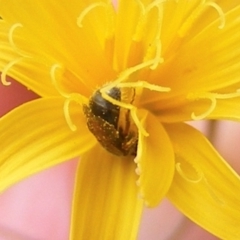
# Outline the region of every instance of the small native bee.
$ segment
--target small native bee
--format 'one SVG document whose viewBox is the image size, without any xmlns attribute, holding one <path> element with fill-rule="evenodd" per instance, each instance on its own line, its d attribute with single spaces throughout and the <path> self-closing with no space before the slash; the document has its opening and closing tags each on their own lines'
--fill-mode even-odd
<svg viewBox="0 0 240 240">
<path fill-rule="evenodd" d="M 90 99 L 88 105 L 83 105 L 83 111 L 86 116 L 87 120 L 87 125 L 89 129 L 94 135 L 99 142 L 105 149 L 114 154 L 120 156 L 130 156 L 128 155 L 136 156 L 138 140 L 138 132 L 135 124 L 132 120 L 129 109 L 126 109 L 116 104 L 116 105 L 105 99 L 102 95 L 101 90 L 96 90 Z M 113 87 L 113 88 L 106 90 L 106 94 L 113 99 L 122 102 L 124 97 L 122 89 L 117 87 Z M 131 101 L 131 104 L 134 99 L 134 95 L 133 94 Z M 131 90 L 134 92 L 134 89 Z"/>
</svg>

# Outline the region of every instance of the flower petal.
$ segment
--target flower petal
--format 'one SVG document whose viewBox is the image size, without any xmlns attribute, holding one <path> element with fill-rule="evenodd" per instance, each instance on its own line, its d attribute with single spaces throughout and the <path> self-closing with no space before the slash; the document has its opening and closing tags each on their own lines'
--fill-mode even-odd
<svg viewBox="0 0 240 240">
<path fill-rule="evenodd" d="M 167 110 L 159 111 L 155 114 L 160 115 L 158 116 L 160 121 L 170 123 L 186 121 L 193 120 L 191 116 L 193 112 L 197 116 L 202 114 L 206 112 L 209 108 L 211 105 L 211 101 L 208 99 L 198 99 L 200 100 L 192 101 L 190 102 L 174 108 L 167 109 Z M 217 99 L 216 105 L 212 112 L 211 112 L 204 118 L 209 119 L 225 119 L 239 121 L 240 119 L 240 113 L 239 109 L 240 103 L 240 97 L 235 97 L 237 98 L 223 99 Z"/>
<path fill-rule="evenodd" d="M 142 210 L 142 200 L 138 199 L 136 182 L 137 176 L 134 171 L 136 166 L 132 158 L 121 158 L 108 153 L 98 145 L 83 156 L 81 159 L 77 174 L 73 204 L 72 215 L 72 220 L 71 239 L 129 239 L 136 239 L 139 224 Z"/>
<path fill-rule="evenodd" d="M 175 163 L 174 158 L 174 154 L 170 140 L 165 130 L 161 124 L 154 116 L 149 114 L 146 119 L 145 127 L 150 136 L 146 137 L 139 133 L 138 153 L 135 161 L 137 162 L 138 166 L 137 172 L 139 173 L 140 177 L 138 181 L 140 188 L 140 193 L 143 198 L 148 206 L 156 206 L 162 199 L 166 194 L 172 182 L 173 177 L 174 173 L 174 167 Z"/>
<path fill-rule="evenodd" d="M 2 74 L 1 80 L 5 83 L 5 81 L 10 82 L 11 81 L 6 80 L 6 75 L 10 76 L 17 80 L 41 96 L 53 96 L 58 94 L 52 83 L 50 76 L 50 72 L 51 66 L 47 65 L 45 60 L 42 62 L 38 60 L 35 60 L 32 58 L 20 56 L 18 52 L 14 50 L 10 43 L 9 38 L 9 33 L 11 26 L 3 21 L 0 21 L 0 50 L 1 54 L 0 63 L 0 70 Z M 14 39 L 18 38 L 20 36 L 14 36 Z"/>
<path fill-rule="evenodd" d="M 81 14 L 93 1 L 82 1 L 72 0 L 70 4 L 65 1 L 58 1 L 58 5 L 54 0 L 46 1 L 46 0 L 35 2 L 31 0 L 27 0 L 23 6 L 19 5 L 16 0 L 2 0 L 1 5 L 0 14 L 3 18 L 3 22 L 9 26 L 9 30 L 4 34 L 11 36 L 14 48 L 20 58 L 24 56 L 22 61 L 16 63 L 12 68 L 17 67 L 21 73 L 29 78 L 31 78 L 25 70 L 25 64 L 28 64 L 27 69 L 31 68 L 31 71 L 36 71 L 35 76 L 38 76 L 38 71 L 35 65 L 36 61 L 43 65 L 42 67 L 48 71 L 44 73 L 50 75 L 50 69 L 54 64 L 58 64 L 61 69 L 60 81 L 68 91 L 73 91 L 80 88 L 83 94 L 90 94 L 97 84 L 110 80 L 113 76 L 113 72 L 105 55 L 103 48 L 97 39 L 105 39 L 105 36 L 95 36 L 106 29 L 105 21 L 99 21 L 99 16 L 106 12 L 104 8 L 96 8 L 96 10 L 90 11 L 91 17 L 86 17 L 86 21 L 82 23 L 82 27 L 78 27 L 77 19 Z M 101 26 L 101 30 L 95 30 L 97 18 L 98 20 L 97 28 Z M 8 62 L 15 60 L 9 56 Z M 11 76 L 17 80 L 16 76 L 12 72 Z M 32 16 L 28 12 L 35 12 Z M 5 43 L 7 42 L 0 42 L 0 46 Z"/>
<path fill-rule="evenodd" d="M 201 226 L 222 239 L 229 239 L 236 240 L 240 239 L 240 230 L 239 226 L 240 218 L 240 207 L 239 209 L 240 197 L 239 193 L 240 187 L 240 179 L 236 172 L 225 162 L 202 134 L 193 128 L 185 124 L 169 124 L 166 128 L 174 145 L 176 156 L 176 167 L 177 169 L 172 186 L 168 194 L 169 199 L 186 215 Z"/>
<path fill-rule="evenodd" d="M 115 61 L 117 66 L 115 68 L 119 71 L 121 71 L 127 67 L 127 65 L 131 44 L 132 38 L 134 34 L 136 27 L 136 25 L 139 19 L 139 7 L 140 7 L 137 3 L 137 1 L 121 0 L 122 1 L 118 1 L 116 30 L 115 35 Z"/>
<path fill-rule="evenodd" d="M 203 93 L 211 91 L 216 92 L 229 86 L 237 83 L 234 93 L 240 87 L 239 80 L 240 58 L 240 36 L 238 33 L 240 30 L 240 5 L 237 6 L 224 12 L 225 20 L 225 26 L 219 30 L 220 22 L 219 17 L 213 7 L 210 6 L 206 7 L 205 15 L 201 15 L 198 21 L 192 27 L 187 34 L 185 38 L 179 36 L 174 38 L 176 46 L 171 46 L 168 50 L 168 56 L 163 55 L 165 62 L 160 65 L 159 68 L 153 71 L 149 79 L 150 82 L 171 88 L 170 92 L 166 94 L 160 94 L 146 91 L 142 98 L 144 107 L 149 108 L 153 111 L 163 110 L 169 107 L 173 108 L 178 106 L 184 102 L 186 102 L 189 94 L 196 94 L 196 100 Z M 195 32 L 195 28 L 197 28 L 201 21 L 205 23 L 205 18 L 209 18 L 213 20 L 202 28 L 200 32 Z"/>
<path fill-rule="evenodd" d="M 0 162 L 0 191 L 1 191 L 20 180 L 40 171 L 82 154 L 92 147 L 95 141 L 85 126 L 85 121 L 84 117 L 79 110 L 79 105 L 71 107 L 71 115 L 77 124 L 78 130 L 74 132 L 69 129 L 63 114 L 63 104 L 64 100 L 61 98 L 49 98 L 44 99 L 38 99 L 25 104 L 15 109 L 0 119 L 0 147 L 1 151 Z"/>
<path fill-rule="evenodd" d="M 225 13 L 226 23 L 223 29 L 219 29 L 220 22 L 218 18 L 209 25 L 188 42 L 184 43 L 180 48 L 171 65 L 171 72 L 169 76 L 163 77 L 170 87 L 172 87 L 180 92 L 203 91 L 213 91 L 230 85 L 239 81 L 239 71 L 240 65 L 239 61 L 240 57 L 240 37 L 238 33 L 240 29 L 240 21 L 239 17 L 240 11 L 240 5 Z M 213 10 L 214 15 L 216 14 Z M 170 75 L 174 73 L 173 76 Z"/>
</svg>

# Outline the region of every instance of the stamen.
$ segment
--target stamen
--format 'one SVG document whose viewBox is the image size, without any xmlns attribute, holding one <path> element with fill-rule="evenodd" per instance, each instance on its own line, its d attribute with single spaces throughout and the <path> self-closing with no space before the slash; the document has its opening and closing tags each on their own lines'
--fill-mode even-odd
<svg viewBox="0 0 240 240">
<path fill-rule="evenodd" d="M 143 127 L 137 116 L 137 108 L 131 104 L 119 101 L 113 98 L 106 93 L 107 91 L 108 90 L 114 87 L 123 88 L 135 88 L 139 87 L 140 88 L 144 88 L 160 92 L 169 92 L 171 89 L 167 87 L 163 87 L 148 83 L 149 82 L 143 81 L 140 81 L 136 82 L 127 82 L 116 84 L 116 82 L 113 83 L 115 83 L 114 85 L 110 84 L 107 86 L 100 89 L 100 93 L 101 93 L 103 98 L 113 104 L 126 109 L 129 109 L 130 111 L 131 116 L 138 129 L 143 135 L 147 137 L 149 135 L 145 129 Z M 110 85 L 111 87 L 108 86 Z"/>
<path fill-rule="evenodd" d="M 69 105 L 71 101 L 72 103 L 72 99 L 70 98 L 69 98 L 65 100 L 63 109 L 65 118 L 67 123 L 69 127 L 72 131 L 76 131 L 77 129 L 76 125 L 75 124 L 74 125 L 70 116 Z"/>
<path fill-rule="evenodd" d="M 142 158 L 142 148 L 139 148 L 139 145 L 138 148 L 138 149 L 136 157 L 134 159 L 135 164 L 136 163 L 139 168 L 140 168 L 140 165 L 139 164 Z"/>
<path fill-rule="evenodd" d="M 191 115 L 191 118 L 194 120 L 200 120 L 204 119 L 208 116 L 213 112 L 215 108 L 217 103 L 217 99 L 228 99 L 238 97 L 240 97 L 240 92 L 236 91 L 238 92 L 232 93 L 221 94 L 217 93 L 208 93 L 202 94 L 196 98 L 199 99 L 209 99 L 211 102 L 209 109 L 207 110 L 202 114 L 198 116 L 193 112 Z M 192 99 L 194 97 L 189 95 L 188 99 Z"/>
<path fill-rule="evenodd" d="M 14 44 L 13 35 L 15 30 L 20 27 L 20 28 L 24 26 L 20 23 L 15 23 L 17 24 L 13 24 L 10 29 L 8 34 L 8 38 L 10 45 L 14 51 L 20 55 L 20 56 L 25 57 L 30 57 L 29 53 L 23 51 L 19 49 L 15 43 Z"/>
<path fill-rule="evenodd" d="M 193 179 L 189 178 L 186 173 L 185 174 L 181 167 L 181 163 L 177 162 L 179 163 L 176 163 L 176 167 L 175 165 L 177 171 L 183 179 L 187 181 L 188 182 L 193 183 L 195 184 L 200 182 L 203 178 L 203 174 L 198 172 L 194 167 L 193 169 L 195 170 L 198 177 L 199 178 Z"/>
<path fill-rule="evenodd" d="M 178 33 L 180 37 L 184 37 L 186 34 L 192 27 L 194 23 L 202 13 L 205 8 L 206 7 L 210 6 L 214 8 L 218 13 L 220 17 L 220 21 L 219 29 L 222 29 L 225 25 L 225 17 L 224 13 L 222 9 L 218 4 L 211 1 L 206 2 L 205 0 L 202 0 L 200 4 L 198 6 L 192 13 L 182 26 Z"/>
<path fill-rule="evenodd" d="M 108 101 L 109 101 L 113 104 L 130 110 L 133 109 L 133 105 L 116 100 L 109 96 L 106 92 L 111 89 L 115 87 L 122 88 L 135 88 L 139 87 L 140 88 L 144 88 L 160 92 L 169 92 L 171 89 L 167 87 L 163 87 L 148 83 L 149 82 L 143 81 L 139 81 L 135 82 L 129 82 L 116 84 L 118 83 L 114 82 L 114 84 L 110 84 L 100 89 L 100 91 L 103 97 L 104 98 Z"/>
<path fill-rule="evenodd" d="M 21 23 L 17 23 L 13 25 L 12 26 L 9 31 L 8 38 L 9 38 L 9 42 L 12 48 L 16 50 L 17 48 L 13 40 L 13 34 L 16 29 L 20 27 L 24 27 L 23 26 Z"/>
<path fill-rule="evenodd" d="M 220 18 L 220 24 L 218 28 L 221 29 L 223 29 L 225 25 L 225 15 L 222 9 L 217 3 L 213 2 L 206 2 L 205 4 L 206 6 L 210 6 L 214 8 L 218 13 Z"/>
<path fill-rule="evenodd" d="M 119 83 L 117 86 L 117 87 L 122 88 L 138 88 L 136 87 L 144 88 L 155 91 L 162 92 L 170 92 L 171 90 L 172 89 L 168 87 L 164 87 L 153 84 L 151 84 L 145 81 L 138 81 L 136 82 L 129 82 Z"/>
<path fill-rule="evenodd" d="M 210 95 L 209 96 L 205 95 L 207 96 L 202 96 L 199 98 L 204 99 L 209 99 L 211 102 L 209 109 L 208 109 L 202 114 L 197 116 L 194 112 L 191 114 L 191 118 L 194 120 L 200 120 L 205 119 L 208 115 L 212 113 L 216 106 L 216 104 L 217 102 L 215 97 Z"/>
<path fill-rule="evenodd" d="M 136 42 L 142 41 L 141 40 L 145 32 L 144 30 L 147 22 L 147 18 L 150 11 L 155 7 L 157 7 L 158 11 L 157 28 L 156 26 L 157 32 L 155 38 L 153 41 L 152 45 L 148 50 L 146 54 L 144 59 L 147 61 L 152 58 L 153 55 L 155 55 L 154 59 L 153 57 L 153 65 L 149 68 L 153 70 L 159 65 L 159 63 L 163 62 L 163 57 L 162 59 L 161 54 L 162 46 L 160 37 L 161 33 L 162 23 L 163 13 L 163 9 L 161 6 L 162 3 L 166 1 L 167 0 L 156 0 L 151 3 L 145 8 L 143 4 L 139 1 L 136 2 L 140 5 L 142 15 L 136 28 L 136 30 L 133 36 L 132 40 Z"/>
<path fill-rule="evenodd" d="M 141 0 L 135 0 L 138 5 L 140 9 L 140 17 L 138 23 L 137 23 L 135 31 L 132 36 L 132 41 L 135 43 L 140 43 L 143 37 L 144 32 L 145 34 L 145 29 L 147 20 L 146 13 L 146 9 L 144 5 Z"/>
<path fill-rule="evenodd" d="M 56 70 L 58 69 L 62 69 L 61 65 L 57 64 L 54 64 L 51 68 L 50 72 L 50 76 L 53 84 L 56 89 L 59 93 L 59 94 L 65 98 L 69 98 L 70 96 L 70 94 L 66 92 L 62 89 L 60 87 L 56 78 Z"/>
<path fill-rule="evenodd" d="M 146 9 L 146 11 L 147 15 L 150 11 L 151 10 L 155 7 L 157 7 L 157 9 L 160 5 L 161 4 L 164 2 L 166 2 L 166 0 L 156 0 L 154 1 L 147 6 Z"/>
<path fill-rule="evenodd" d="M 98 3 L 94 3 L 85 8 L 81 13 L 77 20 L 77 25 L 81 28 L 83 27 L 82 22 L 86 15 L 92 10 L 98 7 L 102 7 L 107 8 L 108 6 L 108 4 L 103 2 L 96 2 Z"/>
<path fill-rule="evenodd" d="M 106 16 L 107 22 L 105 28 L 105 43 L 104 47 L 106 55 L 110 62 L 112 62 L 113 58 L 114 41 L 115 41 L 114 37 L 115 25 L 115 7 L 112 2 L 113 1 L 109 0 L 106 2 L 99 2 L 90 4 L 90 5 L 83 10 L 77 20 L 77 25 L 81 28 L 83 27 L 82 23 L 87 14 L 88 14 L 93 10 L 99 7 L 103 7 L 104 8 L 106 12 Z"/>
<path fill-rule="evenodd" d="M 72 131 L 76 131 L 77 129 L 76 125 L 73 123 L 71 118 L 70 113 L 69 106 L 71 102 L 75 102 L 81 104 L 88 102 L 79 94 L 74 94 L 74 93 L 70 95 L 69 98 L 66 99 L 64 103 L 63 110 L 66 121 L 69 127 Z"/>
<path fill-rule="evenodd" d="M 158 11 L 157 27 L 157 31 L 155 39 L 155 43 L 156 45 L 155 49 L 155 53 L 154 64 L 149 68 L 153 70 L 156 69 L 159 64 L 160 63 L 164 61 L 164 60 L 161 56 L 162 45 L 160 36 L 161 36 L 162 25 L 163 19 L 163 7 L 160 5 L 166 0 L 157 0 L 155 1 L 147 7 L 146 12 L 148 12 L 155 7 L 157 7 Z"/>
<path fill-rule="evenodd" d="M 103 98 L 113 104 L 126 109 L 129 109 L 130 111 L 131 116 L 139 131 L 145 136 L 150 136 L 147 132 L 143 127 L 137 116 L 137 108 L 130 103 L 127 103 L 119 101 L 113 98 L 107 94 L 108 90 L 109 90 L 115 87 L 122 88 L 145 88 L 151 90 L 162 92 L 168 92 L 172 89 L 166 87 L 162 87 L 152 84 L 149 83 L 145 81 L 129 82 L 122 82 L 128 79 L 130 75 L 144 68 L 152 65 L 155 61 L 155 58 L 154 60 L 150 60 L 137 65 L 133 67 L 129 68 L 122 72 L 116 80 L 111 83 L 104 86 L 100 89 L 100 92 Z"/>
<path fill-rule="evenodd" d="M 149 135 L 149 134 L 144 128 L 142 124 L 139 120 L 137 114 L 137 108 L 135 107 L 130 111 L 131 115 L 131 116 L 138 129 L 138 131 L 140 131 L 141 132 L 143 136 L 148 137 Z"/>
<path fill-rule="evenodd" d="M 20 62 L 25 58 L 23 57 L 19 57 L 21 58 L 18 58 L 10 62 L 6 65 L 2 71 L 1 77 L 1 81 L 3 85 L 7 86 L 11 85 L 11 82 L 7 81 L 6 77 L 9 70 L 16 64 Z"/>
<path fill-rule="evenodd" d="M 154 60 L 154 64 L 149 68 L 152 70 L 156 69 L 159 64 L 164 62 L 164 58 L 161 57 L 161 53 L 162 47 L 161 41 L 160 39 L 156 39 L 157 43 L 156 44 L 156 50 L 155 50 L 156 52 Z"/>
<path fill-rule="evenodd" d="M 103 98 L 108 101 L 112 103 L 113 104 L 126 109 L 132 110 L 135 107 L 132 105 L 127 103 L 121 102 L 109 96 L 104 90 L 104 88 L 102 88 L 101 90 L 100 88 L 100 93 L 101 93 Z"/>
<path fill-rule="evenodd" d="M 146 67 L 151 66 L 154 62 L 154 60 L 151 60 L 144 62 L 133 67 L 129 68 L 122 72 L 116 80 L 107 86 L 106 87 L 105 89 L 108 90 L 114 87 L 125 80 L 126 80 L 130 77 L 129 76 L 138 71 Z"/>
<path fill-rule="evenodd" d="M 226 93 L 222 94 L 216 93 L 210 93 L 213 95 L 218 99 L 230 99 L 231 98 L 240 97 L 240 93 L 237 89 L 237 91 L 233 93 L 228 93 L 224 94 Z"/>
<path fill-rule="evenodd" d="M 72 101 L 76 102 L 80 104 L 86 103 L 87 101 L 83 99 L 83 98 L 81 95 L 73 93 L 70 94 L 64 91 L 60 88 L 56 78 L 56 70 L 58 69 L 62 69 L 62 67 L 58 64 L 54 64 L 51 68 L 50 72 L 50 76 L 53 84 L 56 89 L 62 97 L 66 98 L 64 103 L 63 110 L 63 111 L 67 124 L 72 131 L 76 131 L 77 129 L 76 125 L 73 123 L 71 118 L 70 113 L 69 106 Z"/>
</svg>

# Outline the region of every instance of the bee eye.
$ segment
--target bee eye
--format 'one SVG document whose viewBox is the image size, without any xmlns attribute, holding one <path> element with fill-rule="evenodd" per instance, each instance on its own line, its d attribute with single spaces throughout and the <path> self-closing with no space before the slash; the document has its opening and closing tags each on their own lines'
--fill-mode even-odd
<svg viewBox="0 0 240 240">
<path fill-rule="evenodd" d="M 104 98 L 98 89 L 92 96 L 89 101 L 89 104 L 83 106 L 83 110 L 86 116 L 87 120 L 87 125 L 89 129 L 104 148 L 110 152 L 116 155 L 123 156 L 136 155 L 136 152 L 138 140 L 138 134 L 136 130 L 131 129 L 131 119 L 129 110 L 124 109 L 117 105 L 112 103 Z M 120 102 L 122 101 L 121 96 L 122 98 L 121 89 L 115 87 L 110 89 L 105 93 L 111 98 Z"/>
</svg>

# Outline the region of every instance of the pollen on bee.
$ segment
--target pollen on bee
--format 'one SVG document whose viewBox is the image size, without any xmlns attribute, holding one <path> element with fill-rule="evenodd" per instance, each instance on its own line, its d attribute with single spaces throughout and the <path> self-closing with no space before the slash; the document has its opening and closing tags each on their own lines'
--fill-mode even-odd
<svg viewBox="0 0 240 240">
<path fill-rule="evenodd" d="M 138 139 L 138 135 L 137 130 L 132 120 L 128 109 L 121 108 L 118 104 L 115 104 L 110 101 L 102 96 L 100 90 L 96 90 L 90 99 L 88 104 L 83 106 L 83 110 L 87 119 L 87 125 L 89 129 L 93 134 L 99 142 L 105 149 L 114 154 L 120 156 L 136 156 L 137 147 Z M 109 97 L 121 103 L 122 97 L 122 93 L 119 88 L 115 87 L 108 90 L 106 93 Z"/>
</svg>

